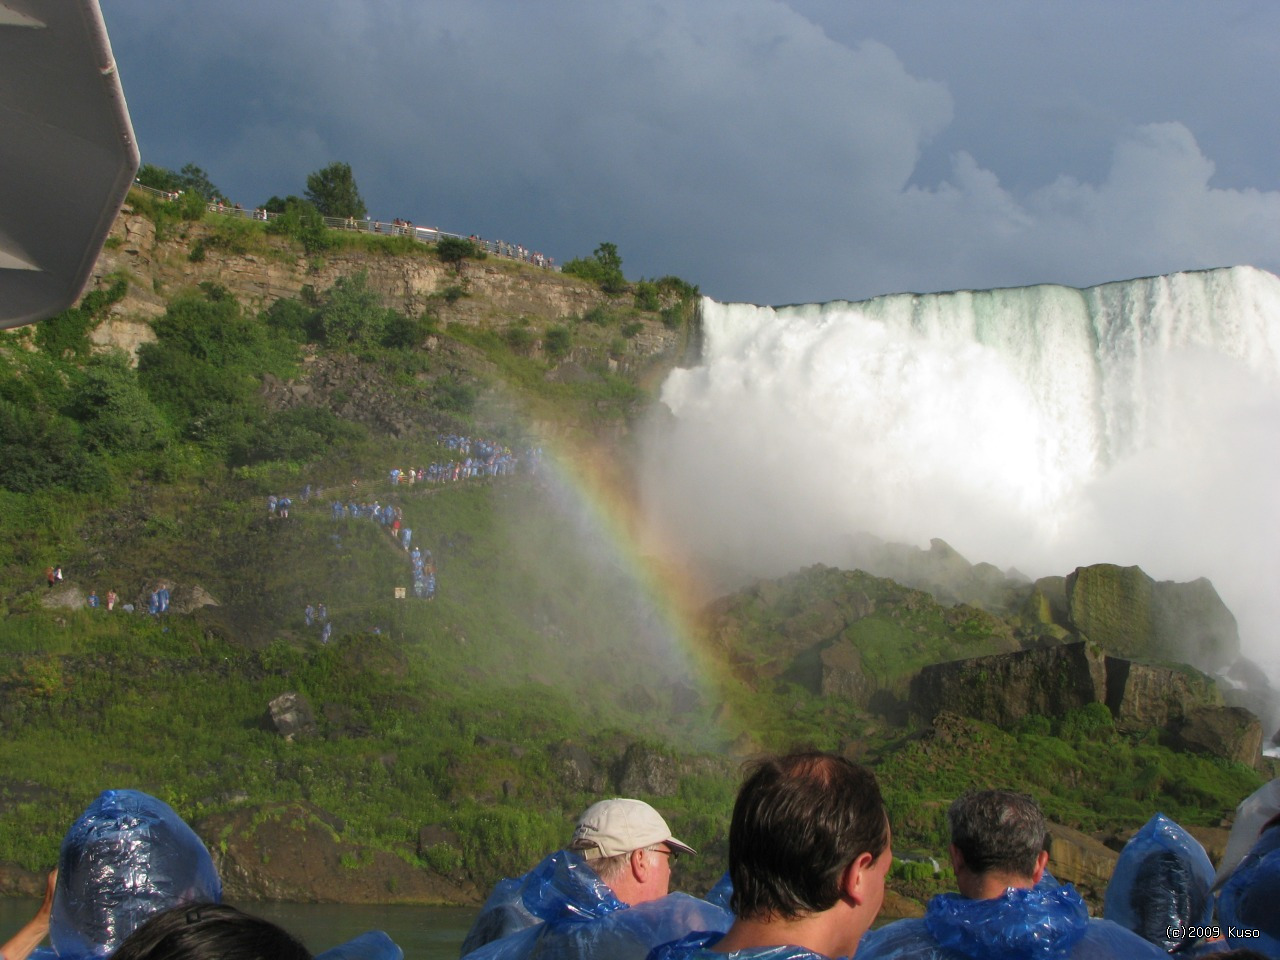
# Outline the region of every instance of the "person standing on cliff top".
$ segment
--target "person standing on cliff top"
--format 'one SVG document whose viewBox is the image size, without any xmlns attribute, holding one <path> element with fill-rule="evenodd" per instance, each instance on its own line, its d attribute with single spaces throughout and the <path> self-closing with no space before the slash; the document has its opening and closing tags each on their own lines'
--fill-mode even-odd
<svg viewBox="0 0 1280 960">
<path fill-rule="evenodd" d="M 1041 810 L 1031 797 L 1003 790 L 988 790 L 965 794 L 947 810 L 951 834 L 950 855 L 960 893 L 938 895 L 929 902 L 924 919 L 899 920 L 865 936 L 857 960 L 1141 960 L 1168 960 L 1165 951 L 1114 922 L 1090 918 L 1084 900 L 1070 884 L 1060 885 L 1045 871 L 1049 860 L 1047 827 Z"/>
</svg>

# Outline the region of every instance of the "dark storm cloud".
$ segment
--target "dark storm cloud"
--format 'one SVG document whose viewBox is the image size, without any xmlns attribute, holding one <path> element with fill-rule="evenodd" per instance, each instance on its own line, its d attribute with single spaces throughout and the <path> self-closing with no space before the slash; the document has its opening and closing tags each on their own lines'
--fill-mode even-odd
<svg viewBox="0 0 1280 960">
<path fill-rule="evenodd" d="M 560 259 L 587 254 L 603 239 L 619 244 L 630 276 L 677 273 L 717 298 L 777 302 L 1050 281 L 1078 284 L 1227 263 L 1280 267 L 1280 194 L 1273 164 L 1277 133 L 1256 119 L 1272 113 L 1264 98 L 1275 85 L 1280 16 L 1269 4 L 1136 4 L 1059 3 L 960 5 L 748 0 L 601 2 L 334 0 L 199 3 L 102 0 L 145 161 L 172 167 L 196 161 L 237 201 L 256 205 L 272 194 L 301 193 L 307 173 L 336 159 L 350 162 L 372 213 L 525 244 Z"/>
</svg>

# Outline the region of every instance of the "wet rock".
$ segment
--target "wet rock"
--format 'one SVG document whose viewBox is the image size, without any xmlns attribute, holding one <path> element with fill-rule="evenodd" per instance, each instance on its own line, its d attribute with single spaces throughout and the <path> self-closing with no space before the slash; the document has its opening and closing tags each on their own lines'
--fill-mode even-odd
<svg viewBox="0 0 1280 960">
<path fill-rule="evenodd" d="M 1049 870 L 1059 881 L 1073 883 L 1087 899 L 1098 902 L 1102 899 L 1119 855 L 1101 842 L 1078 830 L 1051 822 L 1047 825 L 1051 841 Z"/>
<path fill-rule="evenodd" d="M 1103 645 L 1110 653 L 1118 656 L 1187 662 L 1205 670 L 1214 670 L 1233 662 L 1239 655 L 1239 637 L 1235 618 L 1223 603 L 1210 582 L 1203 578 L 1188 583 L 1156 582 L 1136 566 L 1122 567 L 1110 563 L 1078 568 L 1064 581 L 1070 625 L 1088 638 Z"/>
<path fill-rule="evenodd" d="M 644 744 L 633 743 L 627 750 L 617 765 L 615 780 L 619 793 L 624 796 L 636 796 L 644 794 L 656 796 L 672 796 L 677 792 L 679 784 L 679 770 L 675 760 Z"/>
<path fill-rule="evenodd" d="M 548 751 L 552 769 L 561 783 L 571 790 L 595 793 L 602 792 L 605 786 L 605 777 L 582 746 L 570 741 L 563 741 L 551 746 Z"/>
<path fill-rule="evenodd" d="M 1101 649 L 1092 644 L 1076 643 L 1037 650 L 1023 651 L 934 665 L 923 669 L 910 683 L 910 710 L 926 721 L 943 711 L 989 722 L 1002 727 L 1011 727 L 1028 715 L 1055 717 L 1094 702 L 1106 702 L 1106 659 Z"/>
<path fill-rule="evenodd" d="M 1118 729 L 1124 732 L 1136 732 L 1154 728 L 1166 729 L 1175 724 L 1191 709 L 1200 706 L 1216 705 L 1222 701 L 1211 678 L 1191 669 L 1181 670 L 1138 663 L 1118 658 L 1107 657 L 1108 689 L 1107 703 L 1112 712 Z"/>
<path fill-rule="evenodd" d="M 317 728 L 314 712 L 310 704 L 304 696 L 293 691 L 279 695 L 269 703 L 264 719 L 264 725 L 267 729 L 278 733 L 287 741 L 315 735 Z"/>
<path fill-rule="evenodd" d="M 824 696 L 834 696 L 849 700 L 860 706 L 866 706 L 878 686 L 863 673 L 861 652 L 851 641 L 837 641 L 822 651 L 819 656 L 821 667 L 820 692 Z"/>
<path fill-rule="evenodd" d="M 1262 726 L 1258 718 L 1245 708 L 1221 706 L 1203 706 L 1188 710 L 1175 734 L 1177 745 L 1186 750 L 1214 755 L 1251 766 L 1257 766 L 1261 758 Z"/>
</svg>

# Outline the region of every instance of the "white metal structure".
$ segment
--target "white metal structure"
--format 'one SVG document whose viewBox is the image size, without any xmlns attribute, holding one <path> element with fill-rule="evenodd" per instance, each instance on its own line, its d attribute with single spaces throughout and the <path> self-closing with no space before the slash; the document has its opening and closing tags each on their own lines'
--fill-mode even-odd
<svg viewBox="0 0 1280 960">
<path fill-rule="evenodd" d="M 19 326 L 59 313 L 75 302 L 87 284 L 99 252 L 137 171 L 140 158 L 98 0 L 0 0 L 0 328 Z"/>
</svg>

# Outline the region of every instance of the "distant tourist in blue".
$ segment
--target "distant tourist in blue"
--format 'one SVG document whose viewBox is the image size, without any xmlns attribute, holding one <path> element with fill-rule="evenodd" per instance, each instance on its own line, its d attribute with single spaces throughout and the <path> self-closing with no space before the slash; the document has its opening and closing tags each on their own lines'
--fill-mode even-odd
<svg viewBox="0 0 1280 960">
<path fill-rule="evenodd" d="M 99 598 L 95 590 L 90 593 L 87 599 L 87 603 L 90 609 L 97 609 L 100 602 Z"/>
<path fill-rule="evenodd" d="M 332 631 L 332 622 L 326 622 L 321 632 L 320 641 L 323 645 L 329 643 Z"/>
<path fill-rule="evenodd" d="M 304 609 L 304 613 L 305 625 L 308 627 L 312 626 L 315 620 L 315 609 L 309 602 Z"/>
<path fill-rule="evenodd" d="M 741 785 L 732 815 L 729 836 L 729 873 L 734 887 L 730 902 L 735 917 L 727 932 L 695 932 L 650 954 L 649 960 L 783 960 L 822 960 L 852 956 L 880 910 L 892 857 L 887 814 L 876 779 L 870 771 L 832 753 L 801 753 L 759 762 Z"/>
<path fill-rule="evenodd" d="M 1091 918 L 1083 899 L 1071 885 L 1060 885 L 1045 871 L 1049 860 L 1047 825 L 1033 798 L 1004 790 L 986 790 L 960 796 L 947 811 L 951 836 L 950 855 L 960 893 L 938 895 L 929 902 L 924 919 L 900 920 L 865 936 L 857 960 L 1087 960 L 1157 960 L 1168 956 L 1165 951 L 1114 922 Z"/>
</svg>

